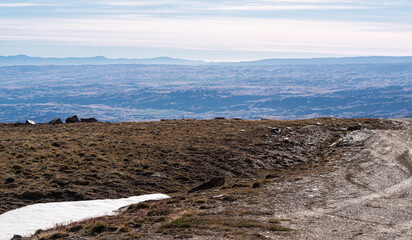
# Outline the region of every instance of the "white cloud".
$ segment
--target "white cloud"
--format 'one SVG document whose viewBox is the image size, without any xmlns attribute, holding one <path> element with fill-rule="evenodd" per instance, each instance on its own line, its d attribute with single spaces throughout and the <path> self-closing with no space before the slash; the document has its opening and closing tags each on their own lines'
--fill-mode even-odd
<svg viewBox="0 0 412 240">
<path fill-rule="evenodd" d="M 47 41 L 58 42 L 69 45 L 110 46 L 131 46 L 188 49 L 234 51 L 269 52 L 290 52 L 362 55 L 412 55 L 412 30 L 393 31 L 387 30 L 393 25 L 358 22 L 338 22 L 302 21 L 267 19 L 239 19 L 225 18 L 203 19 L 199 18 L 193 19 L 173 18 L 167 19 L 149 18 L 138 15 L 128 15 L 126 16 L 75 19 L 18 19 L 10 20 L 0 19 L 0 39 L 4 40 Z"/>
<path fill-rule="evenodd" d="M 43 2 L 32 2 L 34 3 L 26 2 L 22 2 L 20 3 L 0 3 L 0 8 L 21 8 L 40 7 L 52 7 L 52 6 L 56 7 L 60 6 L 64 6 L 65 5 L 61 3 L 57 3 L 49 2 L 51 3 Z"/>
<path fill-rule="evenodd" d="M 238 5 L 236 6 L 222 6 L 214 8 L 208 9 L 209 10 L 213 10 L 236 11 L 272 11 L 293 10 L 337 10 L 360 9 L 365 9 L 369 7 L 363 6 L 358 6 L 336 5 Z"/>
<path fill-rule="evenodd" d="M 32 3 L 0 3 L 0 8 L 3 7 L 27 7 L 36 6 L 36 4 Z"/>
<path fill-rule="evenodd" d="M 0 7 L 54 6 L 53 11 L 54 17 L 34 18 L 19 16 L 13 18 L 0 16 L 0 39 L 22 41 L 57 42 L 63 45 L 90 46 L 129 46 L 182 49 L 195 49 L 211 51 L 292 52 L 333 54 L 378 55 L 412 55 L 412 25 L 400 17 L 390 17 L 385 11 L 380 19 L 378 10 L 388 5 L 404 4 L 404 0 L 389 1 L 385 0 L 370 1 L 366 0 L 234 0 L 219 1 L 167 0 L 152 1 L 112 0 L 91 1 L 67 0 L 57 1 L 43 0 L 24 3 L 0 3 Z M 368 9 L 376 8 L 371 18 L 382 23 L 358 22 L 350 17 L 360 15 L 351 15 L 351 9 Z M 328 20 L 319 21 L 311 20 L 317 17 L 307 14 L 299 15 L 306 10 L 341 10 L 338 17 L 343 21 L 329 21 L 335 17 L 325 14 L 320 17 Z M 261 11 L 290 11 L 301 10 L 298 12 L 285 14 L 260 14 Z M 383 23 L 388 20 L 399 24 Z M 70 16 L 65 19 L 55 15 Z M 305 20 L 292 20 L 305 17 Z M 367 11 L 363 11 L 367 20 Z M 280 15 L 285 18 L 280 20 Z"/>
<path fill-rule="evenodd" d="M 168 4 L 172 3 L 174 2 L 168 1 L 106 1 L 104 2 L 98 2 L 97 4 L 105 5 L 110 6 L 120 6 L 133 7 L 148 6 L 152 6 Z"/>
</svg>

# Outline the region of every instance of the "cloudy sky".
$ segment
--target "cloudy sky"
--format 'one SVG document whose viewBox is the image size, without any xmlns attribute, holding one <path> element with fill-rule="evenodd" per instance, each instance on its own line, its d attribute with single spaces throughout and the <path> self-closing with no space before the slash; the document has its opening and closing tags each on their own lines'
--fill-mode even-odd
<svg viewBox="0 0 412 240">
<path fill-rule="evenodd" d="M 212 0 L 204 1 L 182 0 L 154 0 L 148 1 L 126 0 L 122 1 L 104 0 L 53 0 L 12 1 L 2 0 L 0 4 L 0 55 L 12 55 L 23 54 L 42 57 L 93 56 L 100 55 L 113 58 L 140 58 L 164 56 L 214 61 L 247 60 L 270 58 L 345 56 L 368 56 L 373 55 L 412 56 L 412 1 L 408 0 L 234 0 Z"/>
</svg>

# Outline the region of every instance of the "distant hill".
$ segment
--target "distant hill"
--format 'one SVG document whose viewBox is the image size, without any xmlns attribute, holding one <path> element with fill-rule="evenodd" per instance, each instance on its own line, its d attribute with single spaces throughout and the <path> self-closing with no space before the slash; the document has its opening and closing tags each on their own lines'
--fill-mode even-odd
<svg viewBox="0 0 412 240">
<path fill-rule="evenodd" d="M 269 65 L 314 65 L 337 64 L 384 64 L 389 63 L 387 64 L 398 63 L 412 63 L 412 57 L 401 57 L 379 56 L 372 56 L 368 57 L 353 57 L 331 58 L 315 58 L 301 59 L 297 58 L 293 59 L 266 59 L 254 61 L 248 61 L 236 62 L 224 63 L 225 65 L 236 66 L 246 66 Z"/>
<path fill-rule="evenodd" d="M 50 58 L 32 57 L 24 55 L 18 55 L 14 56 L 0 56 L 0 66 L 9 66 L 32 65 L 96 65 L 119 64 L 154 64 L 187 65 L 199 65 L 205 63 L 201 61 L 196 61 L 179 59 L 167 57 L 148 58 L 140 59 L 129 59 L 123 58 L 115 59 L 111 59 L 101 56 L 81 58 L 80 57 L 58 58 Z"/>
<path fill-rule="evenodd" d="M 0 66 L 42 65 L 97 65 L 120 64 L 170 65 L 187 65 L 191 66 L 198 65 L 214 65 L 237 66 L 277 65 L 315 65 L 338 64 L 382 64 L 405 63 L 412 63 L 412 57 L 399 57 L 381 56 L 359 57 L 327 58 L 309 58 L 305 59 L 301 58 L 287 59 L 266 59 L 254 61 L 228 62 L 208 62 L 165 57 L 134 59 L 121 58 L 117 59 L 112 59 L 101 56 L 80 58 L 81 57 L 55 58 L 32 57 L 24 55 L 17 55 L 15 56 L 0 56 Z"/>
</svg>

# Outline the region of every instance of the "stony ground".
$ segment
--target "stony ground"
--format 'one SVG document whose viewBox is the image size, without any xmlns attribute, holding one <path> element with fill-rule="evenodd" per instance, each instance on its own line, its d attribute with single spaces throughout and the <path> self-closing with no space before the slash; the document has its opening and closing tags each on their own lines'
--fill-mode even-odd
<svg viewBox="0 0 412 240">
<path fill-rule="evenodd" d="M 342 156 L 330 161 L 334 171 L 320 175 L 311 174 L 295 182 L 267 185 L 266 194 L 258 196 L 267 198 L 276 209 L 275 217 L 292 219 L 285 225 L 294 229 L 294 234 L 280 239 L 412 239 L 412 204 L 410 200 L 412 196 L 412 120 L 396 120 L 406 126 L 401 130 L 364 130 L 351 133 L 344 137 L 340 143 L 343 149 Z M 278 192 L 293 192 L 293 194 L 278 194 Z"/>
<path fill-rule="evenodd" d="M 408 238 L 410 228 L 408 190 L 411 135 L 410 120 L 342 119 L 323 118 L 296 121 L 190 120 L 169 121 L 145 123 L 104 123 L 61 125 L 15 126 L 8 124 L 0 125 L 0 144 L 2 163 L 0 182 L 2 212 L 36 202 L 122 197 L 150 192 L 165 192 L 171 194 L 172 199 L 132 206 L 117 216 L 88 220 L 36 234 L 32 239 L 168 239 L 175 238 L 208 239 L 371 239 Z M 225 176 L 226 186 L 188 194 L 190 188 L 214 176 Z"/>
</svg>

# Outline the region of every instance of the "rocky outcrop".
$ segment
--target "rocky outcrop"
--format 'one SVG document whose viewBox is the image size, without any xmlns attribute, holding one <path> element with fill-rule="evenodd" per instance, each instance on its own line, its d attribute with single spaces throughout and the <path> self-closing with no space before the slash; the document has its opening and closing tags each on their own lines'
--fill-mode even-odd
<svg viewBox="0 0 412 240">
<path fill-rule="evenodd" d="M 49 120 L 49 124 L 63 124 L 63 121 L 59 118 L 55 118 L 57 119 L 54 119 L 50 121 Z"/>
<path fill-rule="evenodd" d="M 67 123 L 76 123 L 80 122 L 79 117 L 78 119 L 77 115 L 73 115 L 75 116 L 69 117 L 64 121 Z"/>
<path fill-rule="evenodd" d="M 98 122 L 98 120 L 94 118 L 81 118 L 81 122 Z"/>
<path fill-rule="evenodd" d="M 212 179 L 200 185 L 189 190 L 189 193 L 198 191 L 203 190 L 205 190 L 217 187 L 223 186 L 225 183 L 225 178 L 223 177 L 215 177 L 217 178 L 212 178 Z"/>
</svg>

